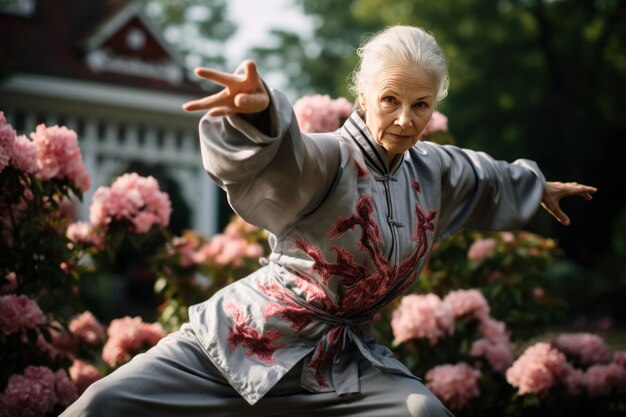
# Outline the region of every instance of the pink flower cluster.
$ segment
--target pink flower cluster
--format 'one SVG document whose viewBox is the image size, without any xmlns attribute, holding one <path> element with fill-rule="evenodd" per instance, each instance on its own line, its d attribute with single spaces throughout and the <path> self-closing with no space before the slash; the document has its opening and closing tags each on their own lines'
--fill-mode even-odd
<svg viewBox="0 0 626 417">
<path fill-rule="evenodd" d="M 17 279 L 15 272 L 9 272 L 5 277 L 6 282 L 2 284 L 0 284 L 0 294 L 5 294 L 14 293 L 17 289 L 18 286 Z"/>
<path fill-rule="evenodd" d="M 85 363 L 79 360 L 75 360 L 69 370 L 70 377 L 74 384 L 79 395 L 83 393 L 91 384 L 98 380 L 102 377 L 100 373 L 93 365 Z"/>
<path fill-rule="evenodd" d="M 77 396 L 76 388 L 64 370 L 53 371 L 45 367 L 28 366 L 21 375 L 15 374 L 10 377 L 5 391 L 0 396 L 0 415 L 8 417 L 37 416 L 43 416 L 49 414 L 54 408 L 56 404 L 64 408 L 76 400 Z"/>
<path fill-rule="evenodd" d="M 493 252 L 494 253 L 497 242 L 495 238 L 489 238 L 485 239 L 480 239 L 473 242 L 468 251 L 467 256 L 469 260 L 483 260 L 492 256 Z"/>
<path fill-rule="evenodd" d="M 497 372 L 503 373 L 512 365 L 514 358 L 514 346 L 510 339 L 510 334 L 507 332 L 505 324 L 490 317 L 485 317 L 481 319 L 478 330 L 481 338 L 473 342 L 470 351 L 470 356 L 475 357 L 484 357 L 493 369 Z"/>
<path fill-rule="evenodd" d="M 438 111 L 434 111 L 429 122 L 422 133 L 421 137 L 425 138 L 432 133 L 437 132 L 448 132 L 448 117 Z"/>
<path fill-rule="evenodd" d="M 104 342 L 105 336 L 105 330 L 103 326 L 90 311 L 86 311 L 77 316 L 70 322 L 69 327 L 73 337 L 78 344 L 85 344 L 91 346 L 97 346 Z"/>
<path fill-rule="evenodd" d="M 107 332 L 109 337 L 103 349 L 102 356 L 103 360 L 112 367 L 118 366 L 127 362 L 130 358 L 132 354 L 140 352 L 143 349 L 154 345 L 167 334 L 159 323 L 149 324 L 142 321 L 140 317 L 125 317 L 113 320 L 110 324 Z"/>
<path fill-rule="evenodd" d="M 3 112 L 0 112 L 0 172 L 2 172 L 6 166 L 10 165 L 19 170 L 33 174 L 37 169 L 37 149 L 35 145 L 24 136 L 18 136 L 10 124 L 8 124 Z"/>
<path fill-rule="evenodd" d="M 470 400 L 479 396 L 480 392 L 478 385 L 478 380 L 482 374 L 477 370 L 464 363 L 459 363 L 455 365 L 448 364 L 437 366 L 426 373 L 426 379 L 427 385 L 434 395 L 441 400 L 444 405 L 449 408 L 455 410 L 459 410 L 463 408 L 468 404 Z"/>
<path fill-rule="evenodd" d="M 567 362 L 566 356 L 554 345 L 542 342 L 530 347 L 523 353 L 506 373 L 507 381 L 512 385 L 518 388 L 520 394 L 532 394 L 544 395 L 555 385 L 563 384 L 570 395 L 578 395 L 585 392 L 591 397 L 605 396 L 615 392 L 626 393 L 626 368 L 618 361 L 619 355 L 615 355 L 613 363 L 596 363 L 584 370 L 576 368 Z M 599 358 L 604 361 L 608 358 L 603 355 Z"/>
<path fill-rule="evenodd" d="M 512 385 L 518 388 L 520 394 L 526 394 L 530 393 L 541 394 L 545 393 L 561 379 L 567 375 L 568 371 L 566 359 L 564 355 L 550 344 L 544 342 L 540 342 L 526 349 L 523 353 L 506 372 L 506 379 Z"/>
<path fill-rule="evenodd" d="M 444 299 L 443 302 L 449 305 L 452 309 L 456 318 L 467 316 L 473 317 L 480 320 L 489 316 L 490 310 L 487 300 L 479 290 L 473 289 L 468 290 L 459 290 L 450 292 Z"/>
<path fill-rule="evenodd" d="M 37 149 L 37 174 L 42 180 L 59 179 L 67 179 L 73 182 L 80 190 L 85 191 L 89 188 L 90 182 L 90 178 L 86 171 L 78 144 L 76 133 L 64 126 L 56 126 L 49 127 L 41 124 L 36 127 L 36 131 L 30 134 Z"/>
<path fill-rule="evenodd" d="M 102 248 L 104 245 L 104 238 L 89 222 L 77 221 L 68 225 L 66 232 L 66 237 L 73 242 L 85 246 L 92 246 L 98 248 Z"/>
<path fill-rule="evenodd" d="M 208 243 L 202 246 L 194 256 L 195 263 L 202 263 L 213 262 L 220 266 L 230 266 L 234 268 L 241 268 L 244 264 L 244 258 L 257 259 L 263 255 L 263 248 L 258 242 L 250 242 L 245 235 L 255 232 L 258 228 L 246 222 L 237 215 L 226 228 L 223 234 L 217 234 L 212 237 Z"/>
<path fill-rule="evenodd" d="M 555 339 L 554 344 L 559 350 L 569 357 L 575 357 L 584 365 L 588 365 L 606 363 L 612 359 L 607 346 L 602 338 L 597 335 L 586 333 L 573 333 L 571 334 L 564 334 L 560 335 Z"/>
<path fill-rule="evenodd" d="M 344 98 L 332 99 L 327 95 L 313 95 L 302 97 L 294 103 L 293 108 L 301 130 L 306 133 L 320 133 L 333 131 L 340 127 L 342 121 L 349 117 L 352 112 L 352 106 L 348 100 Z"/>
<path fill-rule="evenodd" d="M 127 173 L 117 178 L 110 187 L 99 187 L 95 192 L 90 210 L 90 220 L 93 225 L 107 229 L 113 221 L 127 221 L 130 225 L 131 231 L 138 233 L 147 233 L 153 225 L 168 226 L 171 212 L 171 203 L 168 195 L 160 191 L 158 181 L 153 177 L 142 177 L 135 173 Z"/>
<path fill-rule="evenodd" d="M 411 339 L 426 338 L 429 340 L 431 345 L 436 344 L 438 340 L 446 335 L 452 334 L 454 330 L 454 313 L 451 307 L 434 294 L 419 295 L 411 294 L 402 298 L 400 306 L 393 311 L 391 323 L 392 328 L 395 339 L 399 342 L 403 342 Z"/>
<path fill-rule="evenodd" d="M 31 329 L 36 328 L 44 323 L 46 319 L 43 313 L 35 300 L 30 299 L 24 295 L 18 295 L 12 294 L 10 295 L 0 296 L 0 329 L 4 334 L 9 335 L 23 329 Z"/>
<path fill-rule="evenodd" d="M 497 372 L 503 372 L 512 364 L 514 357 L 514 346 L 510 340 L 510 336 L 504 323 L 493 319 L 489 314 L 490 310 L 488 303 L 480 291 L 473 289 L 452 291 L 442 300 L 434 294 L 420 295 L 410 295 L 403 298 L 399 307 L 393 312 L 391 324 L 396 341 L 401 342 L 411 339 L 427 338 L 433 346 L 442 337 L 453 332 L 455 319 L 467 319 L 479 322 L 478 331 L 481 338 L 474 341 L 469 354 L 473 357 L 484 357 L 493 369 Z"/>
<path fill-rule="evenodd" d="M 502 373 L 513 363 L 514 355 L 514 345 L 511 343 L 509 334 L 504 323 L 493 319 L 490 315 L 490 308 L 487 301 L 481 292 L 475 289 L 468 290 L 459 290 L 450 292 L 444 299 L 444 303 L 450 305 L 457 319 L 464 317 L 470 318 L 479 322 L 478 331 L 481 338 L 473 342 L 470 351 L 470 356 L 475 357 L 484 357 L 495 371 Z"/>
</svg>

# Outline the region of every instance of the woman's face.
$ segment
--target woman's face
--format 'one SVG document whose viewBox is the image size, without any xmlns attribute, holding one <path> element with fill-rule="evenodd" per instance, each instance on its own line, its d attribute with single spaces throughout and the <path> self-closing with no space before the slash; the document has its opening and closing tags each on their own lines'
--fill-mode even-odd
<svg viewBox="0 0 626 417">
<path fill-rule="evenodd" d="M 359 100 L 361 107 L 365 112 L 365 121 L 374 138 L 385 150 L 390 161 L 397 155 L 404 152 L 417 143 L 422 132 L 428 123 L 434 110 L 436 91 L 436 78 L 433 73 L 420 67 L 401 65 L 392 65 L 381 70 L 370 85 L 360 93 Z"/>
</svg>

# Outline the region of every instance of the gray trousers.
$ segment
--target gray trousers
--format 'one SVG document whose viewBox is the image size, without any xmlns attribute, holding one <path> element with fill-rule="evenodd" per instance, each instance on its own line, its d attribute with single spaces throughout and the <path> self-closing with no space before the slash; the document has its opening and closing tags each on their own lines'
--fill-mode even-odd
<svg viewBox="0 0 626 417">
<path fill-rule="evenodd" d="M 361 393 L 338 396 L 335 392 L 323 393 L 310 393 L 299 386 L 301 364 L 296 365 L 266 396 L 253 406 L 249 405 L 227 382 L 202 350 L 191 328 L 184 326 L 181 331 L 169 335 L 147 352 L 136 356 L 131 361 L 108 376 L 91 385 L 80 398 L 63 413 L 61 417 L 131 416 L 216 417 L 275 417 L 282 416 L 307 417 L 360 416 L 364 417 L 433 416 L 453 416 L 418 380 L 383 372 L 373 367 L 365 360 L 359 362 Z"/>
</svg>

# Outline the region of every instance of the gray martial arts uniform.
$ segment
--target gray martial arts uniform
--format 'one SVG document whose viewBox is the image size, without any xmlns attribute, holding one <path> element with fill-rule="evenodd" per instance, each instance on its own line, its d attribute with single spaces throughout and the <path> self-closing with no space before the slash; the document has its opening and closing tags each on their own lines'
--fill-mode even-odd
<svg viewBox="0 0 626 417">
<path fill-rule="evenodd" d="M 263 132 L 239 116 L 201 119 L 200 132 L 203 163 L 210 176 L 227 192 L 231 207 L 247 221 L 269 230 L 272 252 L 267 266 L 225 288 L 205 302 L 190 308 L 190 324 L 90 389 L 65 416 L 80 415 L 87 403 L 107 405 L 102 411 L 108 415 L 154 414 L 171 416 L 308 415 L 436 416 L 449 414 L 414 375 L 384 347 L 376 344 L 371 323 L 372 316 L 404 291 L 422 269 L 435 241 L 462 227 L 496 230 L 522 226 L 539 207 L 545 179 L 533 162 L 521 159 L 512 164 L 494 160 L 484 153 L 420 141 L 390 165 L 384 150 L 375 141 L 357 111 L 334 133 L 304 135 L 299 130 L 289 102 L 283 94 L 273 90 L 269 110 L 269 132 Z M 126 406 L 109 414 L 121 396 Z"/>
</svg>

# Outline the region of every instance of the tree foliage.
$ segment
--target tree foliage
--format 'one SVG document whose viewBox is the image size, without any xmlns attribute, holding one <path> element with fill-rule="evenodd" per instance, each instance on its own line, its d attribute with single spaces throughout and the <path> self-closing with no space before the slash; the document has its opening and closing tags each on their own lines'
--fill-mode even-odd
<svg viewBox="0 0 626 417">
<path fill-rule="evenodd" d="M 185 63 L 190 68 L 201 65 L 223 68 L 226 63 L 222 43 L 232 36 L 236 29 L 236 25 L 228 16 L 228 5 L 226 0 L 213 0 L 209 1 L 197 0 L 143 0 L 147 14 L 152 19 L 163 29 L 166 39 L 177 47 L 185 56 Z"/>
</svg>

